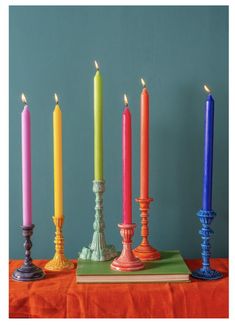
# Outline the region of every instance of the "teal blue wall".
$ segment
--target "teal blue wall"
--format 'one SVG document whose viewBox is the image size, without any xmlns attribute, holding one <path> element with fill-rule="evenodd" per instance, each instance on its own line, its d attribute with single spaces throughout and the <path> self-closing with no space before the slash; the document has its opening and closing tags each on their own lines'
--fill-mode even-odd
<svg viewBox="0 0 235 325">
<path fill-rule="evenodd" d="M 22 222 L 20 121 L 22 106 L 20 99 L 21 91 L 26 93 L 31 110 L 32 128 L 33 220 L 36 226 L 33 238 L 33 258 L 50 258 L 54 254 L 53 198 L 52 112 L 54 107 L 53 93 L 58 92 L 63 113 L 64 203 L 65 222 L 64 226 L 65 248 L 67 257 L 76 258 L 78 251 L 91 240 L 94 215 L 94 196 L 92 192 L 93 166 L 93 94 L 94 58 L 100 63 L 104 82 L 104 172 L 106 183 L 104 202 L 107 242 L 115 244 L 120 250 L 121 242 L 117 224 L 121 219 L 121 119 L 124 91 L 128 94 L 133 120 L 133 220 L 138 224 L 134 239 L 136 245 L 140 240 L 140 221 L 138 207 L 134 200 L 139 195 L 139 95 L 141 90 L 140 77 L 146 78 L 151 97 L 150 148 L 150 193 L 155 200 L 151 207 L 150 224 L 152 244 L 161 249 L 180 249 L 184 257 L 200 257 L 200 239 L 198 232 L 200 225 L 195 214 L 201 205 L 203 156 L 203 120 L 205 96 L 202 87 L 207 82 L 213 89 L 216 105 L 215 117 L 213 207 L 218 214 L 212 225 L 215 235 L 212 242 L 213 256 L 225 257 L 228 253 L 228 7 L 222 7 L 28 7 L 10 7 L 10 120 L 10 258 L 23 258 L 22 237 L 20 227 Z"/>
</svg>

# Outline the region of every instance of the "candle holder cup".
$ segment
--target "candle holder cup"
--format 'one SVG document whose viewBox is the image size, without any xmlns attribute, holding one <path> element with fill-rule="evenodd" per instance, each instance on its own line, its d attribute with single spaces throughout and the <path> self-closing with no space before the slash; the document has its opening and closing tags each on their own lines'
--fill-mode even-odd
<svg viewBox="0 0 235 325">
<path fill-rule="evenodd" d="M 53 258 L 45 265 L 45 269 L 49 270 L 50 271 L 68 271 L 74 268 L 74 264 L 64 256 L 64 239 L 62 231 L 62 228 L 64 220 L 64 216 L 63 215 L 61 216 L 53 216 L 53 221 L 55 225 L 56 229 L 55 234 L 55 241 L 54 239 L 55 247 L 55 254 Z"/>
<path fill-rule="evenodd" d="M 122 244 L 123 244 L 123 248 L 120 256 L 114 259 L 110 266 L 112 270 L 119 271 L 135 271 L 140 270 L 144 268 L 144 266 L 143 262 L 134 255 L 132 249 L 131 244 L 132 246 L 132 238 L 134 234 L 134 230 L 136 226 L 136 224 L 117 224 L 120 229 L 120 233 L 123 239 Z"/>
<path fill-rule="evenodd" d="M 83 247 L 81 252 L 78 254 L 81 259 L 87 260 L 100 261 L 104 261 L 109 260 L 118 255 L 114 246 L 106 244 L 105 235 L 104 231 L 105 227 L 103 212 L 103 194 L 105 190 L 105 180 L 93 180 L 93 191 L 95 194 L 95 220 L 93 226 L 94 231 L 92 240 L 91 244 L 87 247 Z"/>
<path fill-rule="evenodd" d="M 153 198 L 136 198 L 136 203 L 137 201 L 140 205 L 141 217 L 141 233 L 142 241 L 140 245 L 133 250 L 134 255 L 143 261 L 150 261 L 160 259 L 160 254 L 158 250 L 154 248 L 150 245 L 148 239 L 149 231 L 148 222 L 149 224 L 148 218 L 149 220 L 149 206 L 150 204 L 153 200 Z"/>
<path fill-rule="evenodd" d="M 201 245 L 202 251 L 201 250 L 202 260 L 202 268 L 199 269 L 192 272 L 192 277 L 205 280 L 214 280 L 222 278 L 223 276 L 221 273 L 216 270 L 211 269 L 210 266 L 211 246 L 209 242 L 210 240 L 210 236 L 214 233 L 210 226 L 216 214 L 213 210 L 200 210 L 196 213 L 202 225 L 202 227 L 199 233 L 201 235 L 202 241 Z"/>
<path fill-rule="evenodd" d="M 45 274 L 42 269 L 33 264 L 31 256 L 31 250 L 32 244 L 31 237 L 33 233 L 34 224 L 30 225 L 32 226 L 22 226 L 22 233 L 25 239 L 24 247 L 25 249 L 25 257 L 24 262 L 21 267 L 17 268 L 12 275 L 12 278 L 17 281 L 24 281 L 22 282 L 30 281 L 34 281 L 43 279 L 45 276 Z"/>
</svg>

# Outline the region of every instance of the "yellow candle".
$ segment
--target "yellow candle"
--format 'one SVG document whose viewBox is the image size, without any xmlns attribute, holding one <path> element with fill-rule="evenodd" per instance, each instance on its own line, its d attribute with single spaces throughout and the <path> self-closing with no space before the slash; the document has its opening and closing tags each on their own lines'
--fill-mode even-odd
<svg viewBox="0 0 235 325">
<path fill-rule="evenodd" d="M 63 192 L 62 159 L 62 113 L 59 106 L 58 102 L 58 98 L 56 94 L 55 93 L 55 97 L 56 105 L 53 114 L 53 132 L 54 154 L 54 215 L 57 216 L 62 216 L 63 214 Z"/>
<path fill-rule="evenodd" d="M 94 79 L 94 179 L 97 180 L 103 180 L 103 88 L 102 79 L 97 62 L 95 60 L 96 72 Z"/>
</svg>

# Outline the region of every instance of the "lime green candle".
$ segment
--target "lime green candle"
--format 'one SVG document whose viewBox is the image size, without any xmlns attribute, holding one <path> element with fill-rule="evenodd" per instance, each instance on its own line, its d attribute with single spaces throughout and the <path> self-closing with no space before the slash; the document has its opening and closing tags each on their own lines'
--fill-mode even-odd
<svg viewBox="0 0 235 325">
<path fill-rule="evenodd" d="M 97 62 L 95 60 L 96 72 L 94 79 L 94 180 L 103 180 L 103 88 L 102 79 Z"/>
</svg>

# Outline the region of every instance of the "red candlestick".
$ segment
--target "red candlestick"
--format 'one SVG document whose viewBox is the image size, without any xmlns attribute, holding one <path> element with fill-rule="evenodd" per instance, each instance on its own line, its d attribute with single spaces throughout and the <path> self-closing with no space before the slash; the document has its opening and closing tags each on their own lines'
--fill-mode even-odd
<svg viewBox="0 0 235 325">
<path fill-rule="evenodd" d="M 141 94 L 140 113 L 140 198 L 148 198 L 149 196 L 149 95 L 143 79 L 142 78 L 143 89 Z"/>
<path fill-rule="evenodd" d="M 132 133 L 131 128 L 131 114 L 128 105 L 126 94 L 124 97 L 125 107 L 122 116 L 122 183 L 123 189 L 122 193 L 123 197 L 123 209 L 122 213 L 123 217 L 123 224 L 132 224 L 132 147 L 131 143 L 132 139 L 131 134 Z"/>
</svg>

